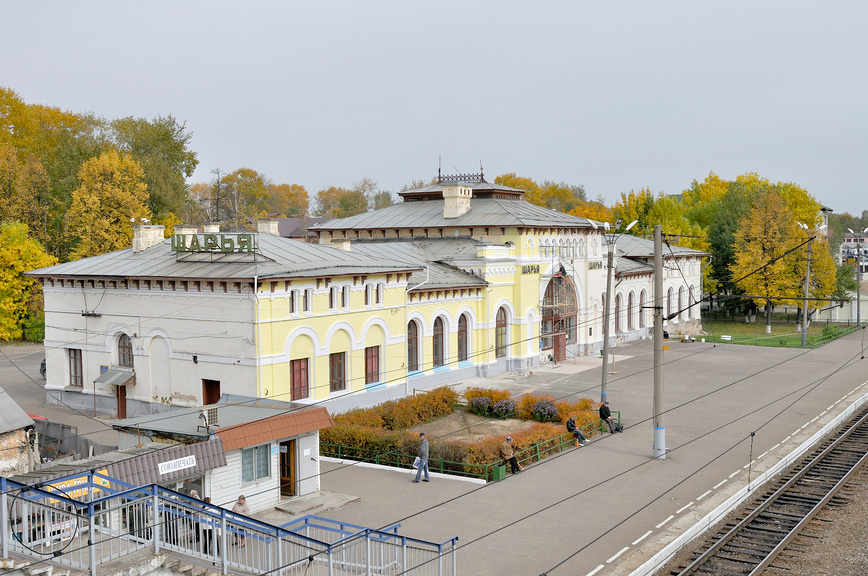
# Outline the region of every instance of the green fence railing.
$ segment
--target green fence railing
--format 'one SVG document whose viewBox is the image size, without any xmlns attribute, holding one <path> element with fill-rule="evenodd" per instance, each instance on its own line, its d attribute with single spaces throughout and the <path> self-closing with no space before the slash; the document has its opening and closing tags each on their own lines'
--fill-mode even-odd
<svg viewBox="0 0 868 576">
<path fill-rule="evenodd" d="M 417 454 L 393 452 L 382 453 L 374 450 L 343 445 L 320 443 L 320 456 L 352 460 L 399 468 L 411 468 Z M 503 465 L 503 459 L 486 464 L 477 464 L 451 461 L 435 458 L 428 458 L 429 471 L 464 477 L 481 479 L 491 482 L 495 477 L 495 469 Z M 553 453 L 575 446 L 575 440 L 570 432 L 564 433 L 516 452 L 516 457 L 520 465 L 538 461 Z M 580 428 L 585 436 L 604 431 L 607 427 L 604 421 L 598 420 Z M 620 412 L 613 411 L 612 415 L 615 422 L 620 423 Z"/>
</svg>

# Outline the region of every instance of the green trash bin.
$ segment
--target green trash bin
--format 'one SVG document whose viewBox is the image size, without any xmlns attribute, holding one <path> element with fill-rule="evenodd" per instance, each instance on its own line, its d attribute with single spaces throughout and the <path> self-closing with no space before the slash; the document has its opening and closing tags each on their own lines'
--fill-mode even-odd
<svg viewBox="0 0 868 576">
<path fill-rule="evenodd" d="M 499 481 L 503 480 L 506 476 L 506 465 L 497 465 L 493 467 L 493 481 Z"/>
</svg>

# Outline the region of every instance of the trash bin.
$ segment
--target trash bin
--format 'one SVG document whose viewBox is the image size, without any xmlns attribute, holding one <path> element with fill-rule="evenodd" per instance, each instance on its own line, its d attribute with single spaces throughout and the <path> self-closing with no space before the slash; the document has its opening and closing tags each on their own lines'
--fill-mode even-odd
<svg viewBox="0 0 868 576">
<path fill-rule="evenodd" d="M 493 481 L 500 481 L 504 479 L 506 475 L 506 465 L 497 465 L 493 467 Z"/>
</svg>

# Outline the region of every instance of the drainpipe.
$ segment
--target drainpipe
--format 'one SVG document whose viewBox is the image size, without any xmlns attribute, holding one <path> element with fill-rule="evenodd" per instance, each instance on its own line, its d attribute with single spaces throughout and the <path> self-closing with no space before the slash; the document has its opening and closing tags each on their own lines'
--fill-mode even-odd
<svg viewBox="0 0 868 576">
<path fill-rule="evenodd" d="M 254 296 L 254 312 L 255 316 L 254 323 L 254 334 L 256 363 L 256 378 L 257 396 L 262 398 L 261 377 L 261 367 L 260 338 L 259 302 L 258 293 L 258 275 L 254 274 L 254 284 L 253 290 Z"/>
</svg>

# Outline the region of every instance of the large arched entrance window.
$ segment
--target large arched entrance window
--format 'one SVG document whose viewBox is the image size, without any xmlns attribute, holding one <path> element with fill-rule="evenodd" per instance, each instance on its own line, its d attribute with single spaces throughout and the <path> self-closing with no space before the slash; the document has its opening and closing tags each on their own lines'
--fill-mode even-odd
<svg viewBox="0 0 868 576">
<path fill-rule="evenodd" d="M 575 287 L 569 276 L 556 276 L 547 285 L 541 309 L 541 323 L 540 346 L 541 350 L 552 350 L 555 360 L 560 361 L 566 358 L 566 344 L 575 343 L 577 339 L 577 300 Z"/>
<path fill-rule="evenodd" d="M 458 361 L 467 361 L 468 357 L 468 323 L 466 314 L 462 314 L 459 318 L 458 323 Z"/>
<path fill-rule="evenodd" d="M 408 371 L 413 372 L 419 370 L 419 356 L 418 325 L 415 321 L 410 321 L 408 324 L 407 339 Z"/>
<path fill-rule="evenodd" d="M 433 349 L 433 366 L 436 368 L 444 365 L 444 334 L 442 318 L 439 317 L 434 320 L 432 341 Z"/>
<path fill-rule="evenodd" d="M 498 309 L 496 317 L 495 345 L 497 358 L 506 356 L 507 342 L 507 316 L 505 308 L 503 307 Z"/>
</svg>

